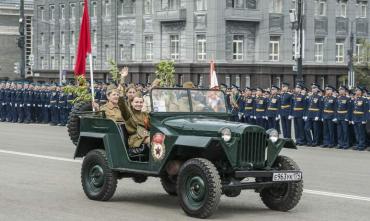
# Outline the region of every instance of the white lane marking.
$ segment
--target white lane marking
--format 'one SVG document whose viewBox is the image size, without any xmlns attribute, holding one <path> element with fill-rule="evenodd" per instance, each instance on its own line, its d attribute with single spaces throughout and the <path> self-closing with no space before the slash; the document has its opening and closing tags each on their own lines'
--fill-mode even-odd
<svg viewBox="0 0 370 221">
<path fill-rule="evenodd" d="M 339 198 L 349 199 L 354 200 L 365 201 L 370 202 L 370 197 L 366 197 L 337 193 L 321 191 L 314 190 L 304 189 L 304 193 L 309 194 L 324 196 Z M 20 152 L 3 150 L 0 149 L 0 153 L 16 155 L 31 157 L 38 158 L 68 162 L 79 163 L 83 162 L 80 160 L 75 160 L 66 158 L 49 156 L 44 155 L 32 154 Z"/>
<path fill-rule="evenodd" d="M 79 163 L 83 162 L 80 160 L 76 160 L 67 158 L 57 157 L 42 155 L 26 153 L 13 151 L 1 150 L 0 148 L 0 153 L 16 155 L 25 156 L 29 157 L 40 158 L 52 160 L 68 162 Z"/>
<path fill-rule="evenodd" d="M 350 195 L 338 193 L 329 192 L 321 191 L 314 190 L 304 189 L 304 193 L 316 195 L 332 197 L 348 199 L 354 200 L 365 201 L 370 202 L 370 198 L 368 197 L 364 197 L 360 196 Z"/>
</svg>

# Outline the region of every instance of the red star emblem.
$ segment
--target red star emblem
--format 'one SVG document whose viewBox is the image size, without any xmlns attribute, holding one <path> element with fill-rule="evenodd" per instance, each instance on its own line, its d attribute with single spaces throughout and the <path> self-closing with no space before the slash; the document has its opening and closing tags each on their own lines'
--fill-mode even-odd
<svg viewBox="0 0 370 221">
<path fill-rule="evenodd" d="M 156 155 L 160 156 L 161 152 L 161 148 L 159 147 L 158 147 L 155 149 Z"/>
</svg>

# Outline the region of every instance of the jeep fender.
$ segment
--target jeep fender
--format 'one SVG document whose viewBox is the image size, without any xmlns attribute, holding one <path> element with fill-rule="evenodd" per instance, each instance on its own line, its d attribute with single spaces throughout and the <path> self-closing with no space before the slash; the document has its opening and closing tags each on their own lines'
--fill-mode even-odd
<svg viewBox="0 0 370 221">
<path fill-rule="evenodd" d="M 81 158 L 85 156 L 88 152 L 94 149 L 105 149 L 104 146 L 105 146 L 104 143 L 105 134 L 95 133 L 82 132 L 78 140 L 77 147 L 75 151 L 74 158 Z"/>
<path fill-rule="evenodd" d="M 266 166 L 271 167 L 275 161 L 282 149 L 282 148 L 297 149 L 297 148 L 293 140 L 292 139 L 280 138 L 276 143 L 272 143 L 272 141 L 270 140 L 268 140 L 267 153 L 267 159 Z"/>
</svg>

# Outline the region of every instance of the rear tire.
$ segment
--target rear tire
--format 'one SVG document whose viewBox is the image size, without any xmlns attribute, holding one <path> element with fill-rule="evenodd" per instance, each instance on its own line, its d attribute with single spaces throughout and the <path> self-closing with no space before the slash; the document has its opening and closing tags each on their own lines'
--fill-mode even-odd
<svg viewBox="0 0 370 221">
<path fill-rule="evenodd" d="M 92 110 L 92 106 L 90 102 L 86 103 L 79 103 L 74 106 L 71 111 L 69 115 L 68 120 L 67 127 L 69 136 L 73 144 L 77 145 L 78 140 L 80 135 L 80 121 L 79 114 L 77 113 L 84 111 L 90 111 Z"/>
<path fill-rule="evenodd" d="M 105 151 L 100 149 L 96 149 L 89 152 L 84 159 L 82 164 L 81 175 L 81 180 L 83 189 L 87 197 L 92 200 L 102 201 L 106 201 L 110 199 L 114 195 L 117 185 L 117 177 L 116 173 L 109 168 L 107 159 Z"/>
<path fill-rule="evenodd" d="M 177 188 L 177 192 L 179 196 L 180 204 L 183 209 L 187 215 L 198 218 L 206 218 L 212 215 L 217 209 L 220 201 L 221 193 L 221 182 L 219 174 L 216 168 L 213 163 L 206 159 L 198 158 L 187 160 L 181 167 L 178 177 Z"/>
<path fill-rule="evenodd" d="M 294 208 L 298 203 L 302 195 L 303 189 L 303 180 L 298 182 L 282 183 L 281 184 L 277 183 L 276 185 L 264 189 L 260 192 L 260 196 L 264 204 L 269 208 L 273 210 L 281 211 L 285 212 L 290 210 Z M 293 160 L 288 157 L 284 156 L 278 156 L 273 166 L 279 170 L 301 170 L 298 166 Z"/>
</svg>

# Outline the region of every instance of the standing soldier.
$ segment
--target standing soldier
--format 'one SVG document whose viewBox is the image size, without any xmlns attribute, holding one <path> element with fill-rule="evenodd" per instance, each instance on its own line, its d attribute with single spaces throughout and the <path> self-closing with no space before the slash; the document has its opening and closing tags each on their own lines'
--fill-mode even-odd
<svg viewBox="0 0 370 221">
<path fill-rule="evenodd" d="M 32 108 L 33 88 L 32 84 L 26 84 L 25 87 L 23 96 L 24 114 L 24 122 L 26 123 L 30 123 L 32 120 L 32 114 L 31 110 Z"/>
<path fill-rule="evenodd" d="M 245 90 L 245 93 L 243 99 L 243 108 L 244 122 L 248 123 L 249 124 L 255 124 L 254 117 L 253 119 L 254 114 L 253 111 L 254 103 L 254 99 L 252 95 L 252 91 L 251 88 L 247 87 Z"/>
<path fill-rule="evenodd" d="M 6 111 L 4 110 L 6 110 L 5 95 L 5 82 L 0 82 L 0 121 L 3 122 L 4 122 L 6 117 L 5 116 Z"/>
<path fill-rule="evenodd" d="M 42 107 L 41 100 L 41 96 L 42 94 L 41 89 L 39 84 L 36 84 L 34 88 L 33 97 L 33 108 L 34 106 L 33 112 L 34 116 L 33 117 L 33 121 L 36 123 L 40 123 L 42 121 L 41 116 Z"/>
<path fill-rule="evenodd" d="M 53 126 L 57 125 L 59 121 L 58 105 L 59 97 L 59 93 L 57 90 L 57 89 L 56 85 L 52 85 L 51 89 L 50 101 L 50 110 L 51 120 L 50 124 Z"/>
<path fill-rule="evenodd" d="M 73 101 L 75 97 L 74 98 L 73 92 L 72 94 L 71 92 L 67 94 L 67 102 L 66 115 L 66 119 L 68 122 L 68 118 L 69 114 L 71 111 L 73 107 Z"/>
<path fill-rule="evenodd" d="M 323 147 L 327 147 L 332 148 L 335 146 L 335 131 L 334 122 L 338 121 L 335 117 L 336 107 L 336 99 L 333 95 L 333 91 L 335 90 L 332 86 L 328 85 L 325 89 L 326 90 L 324 99 L 323 100 L 323 111 L 322 115 L 323 121 Z"/>
<path fill-rule="evenodd" d="M 65 126 L 67 122 L 67 94 L 64 93 L 64 87 L 60 87 L 59 95 L 58 100 L 58 104 L 59 120 L 58 125 L 63 126 Z"/>
<path fill-rule="evenodd" d="M 289 94 L 289 84 L 287 83 L 282 83 L 281 96 L 281 101 L 280 110 L 279 112 L 281 120 L 283 133 L 283 137 L 286 138 L 291 138 L 291 118 L 288 116 L 291 116 L 292 106 L 293 96 L 290 92 Z"/>
<path fill-rule="evenodd" d="M 42 114 L 43 118 L 42 119 L 44 124 L 46 124 L 50 123 L 51 119 L 51 105 L 50 100 L 52 92 L 51 93 L 53 86 L 54 85 L 46 84 L 44 88 L 44 98 Z"/>
<path fill-rule="evenodd" d="M 104 84 L 101 91 L 100 90 L 99 104 L 102 105 L 106 104 L 107 102 L 107 98 L 106 94 L 107 90 L 107 84 Z"/>
<path fill-rule="evenodd" d="M 319 95 L 319 90 L 320 86 L 318 84 L 314 83 L 313 83 L 311 87 L 312 91 L 312 95 L 308 97 L 307 102 L 307 106 L 308 108 L 304 117 L 305 123 L 305 136 L 307 143 L 308 146 L 315 146 L 319 145 L 320 137 L 320 123 L 322 116 L 322 111 L 323 103 L 322 96 Z M 311 133 L 312 130 L 312 135 Z"/>
<path fill-rule="evenodd" d="M 345 86 L 340 86 L 339 91 L 339 95 L 337 99 L 336 108 L 336 115 L 335 119 L 337 120 L 337 129 L 338 145 L 338 149 L 347 149 L 350 147 L 349 136 L 349 122 L 351 118 L 351 105 L 352 107 L 351 99 L 346 93 L 348 92 L 348 88 Z"/>
<path fill-rule="evenodd" d="M 295 88 L 295 93 L 293 98 L 292 111 L 292 115 L 289 117 L 294 120 L 294 123 L 295 137 L 297 145 L 306 145 L 306 143 L 304 131 L 304 122 L 303 118 L 306 107 L 306 98 L 305 96 L 301 94 L 301 92 L 304 87 L 303 85 L 298 83 Z"/>
<path fill-rule="evenodd" d="M 280 131 L 279 119 L 279 114 L 280 102 L 281 102 L 280 97 L 278 94 L 278 90 L 279 92 L 280 88 L 276 86 L 272 86 L 271 89 L 271 95 L 267 100 L 268 104 L 267 105 L 267 110 L 266 114 L 268 119 L 267 118 L 268 125 L 267 129 L 271 129 L 272 128 L 277 130 Z"/>
<path fill-rule="evenodd" d="M 366 129 L 365 127 L 367 119 L 367 114 L 369 110 L 368 103 L 364 97 L 363 98 L 363 93 L 364 89 L 362 87 L 358 86 L 357 85 L 355 92 L 355 96 L 352 105 L 352 120 L 351 122 L 354 126 L 355 133 L 356 139 L 356 144 L 355 149 L 360 150 L 360 151 L 365 150 L 366 146 Z"/>
<path fill-rule="evenodd" d="M 7 122 L 11 122 L 12 120 L 12 116 L 11 112 L 12 110 L 11 95 L 11 91 L 12 91 L 11 87 L 11 83 L 9 82 L 7 82 L 5 86 L 5 92 L 4 97 L 5 95 L 6 111 L 6 120 Z"/>
<path fill-rule="evenodd" d="M 13 123 L 17 121 L 17 109 L 16 98 L 17 86 L 15 82 L 14 81 L 11 85 L 10 100 L 11 98 L 10 106 L 11 104 L 11 110 L 10 115 L 11 113 L 11 120 L 12 118 L 11 122 L 13 122 Z"/>
<path fill-rule="evenodd" d="M 239 101 L 241 97 L 240 95 L 238 86 L 237 86 L 234 84 L 232 84 L 231 94 L 230 97 L 231 111 L 232 117 L 232 121 L 239 121 L 238 112 L 239 114 Z"/>
<path fill-rule="evenodd" d="M 20 82 L 17 83 L 17 88 L 15 94 L 15 112 L 13 116 L 14 116 L 13 120 L 13 124 L 15 122 L 22 123 L 23 121 L 23 84 Z"/>
<path fill-rule="evenodd" d="M 266 117 L 267 99 L 262 95 L 264 94 L 264 90 L 262 88 L 258 87 L 256 93 L 255 104 L 254 109 L 254 113 L 256 124 L 257 125 L 262 127 L 266 129 L 266 121 L 267 115 Z"/>
</svg>

